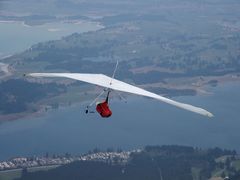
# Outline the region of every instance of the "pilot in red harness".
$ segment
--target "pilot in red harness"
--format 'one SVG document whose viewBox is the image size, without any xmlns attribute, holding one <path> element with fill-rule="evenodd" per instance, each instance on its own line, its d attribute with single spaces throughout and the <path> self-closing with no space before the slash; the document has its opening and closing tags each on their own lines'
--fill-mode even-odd
<svg viewBox="0 0 240 180">
<path fill-rule="evenodd" d="M 105 101 L 97 103 L 96 106 L 96 110 L 102 117 L 107 118 L 111 116 L 112 115 L 112 111 L 110 109 L 108 105 L 108 101 L 110 92 L 109 90 L 106 98 Z M 85 114 L 89 113 L 89 106 L 88 105 L 85 112 L 87 113 Z M 91 110 L 90 113 L 93 113 Z"/>
<path fill-rule="evenodd" d="M 108 105 L 108 100 L 110 91 L 109 90 L 105 101 L 102 102 L 97 104 L 96 109 L 96 110 L 101 116 L 106 118 L 111 116 L 112 114 L 112 113 Z"/>
</svg>

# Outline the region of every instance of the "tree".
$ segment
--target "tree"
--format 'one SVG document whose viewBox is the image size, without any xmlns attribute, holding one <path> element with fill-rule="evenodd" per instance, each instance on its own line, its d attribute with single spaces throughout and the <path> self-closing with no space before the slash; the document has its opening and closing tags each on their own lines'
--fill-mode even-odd
<svg viewBox="0 0 240 180">
<path fill-rule="evenodd" d="M 224 170 L 221 174 L 221 177 L 224 178 L 226 177 Z"/>
</svg>

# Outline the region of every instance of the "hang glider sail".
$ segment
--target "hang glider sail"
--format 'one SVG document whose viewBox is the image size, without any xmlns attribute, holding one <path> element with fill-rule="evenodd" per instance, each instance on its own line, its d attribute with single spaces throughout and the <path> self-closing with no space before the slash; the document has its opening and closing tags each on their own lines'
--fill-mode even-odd
<svg viewBox="0 0 240 180">
<path fill-rule="evenodd" d="M 211 117 L 213 117 L 213 114 L 204 109 L 187 104 L 181 103 L 167 98 L 148 91 L 143 89 L 126 83 L 113 78 L 115 77 L 113 76 L 112 78 L 102 74 L 94 74 L 74 73 L 29 73 L 31 74 L 27 74 L 27 76 L 36 77 L 63 77 L 85 82 L 103 87 L 109 89 L 124 92 L 138 95 L 153 98 L 158 100 L 186 110 L 206 116 Z"/>
</svg>

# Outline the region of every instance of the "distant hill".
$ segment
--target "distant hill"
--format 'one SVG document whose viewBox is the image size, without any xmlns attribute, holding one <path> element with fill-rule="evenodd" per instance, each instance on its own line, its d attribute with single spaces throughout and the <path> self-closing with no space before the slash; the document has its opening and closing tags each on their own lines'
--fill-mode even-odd
<svg viewBox="0 0 240 180">
<path fill-rule="evenodd" d="M 135 179 L 140 180 L 162 180 L 204 180 L 216 177 L 222 178 L 228 177 L 233 180 L 238 180 L 240 177 L 239 157 L 235 151 L 223 150 L 219 148 L 207 149 L 208 150 L 183 146 L 146 146 L 142 152 L 135 152 L 131 154 L 128 163 L 126 164 L 108 162 L 88 161 L 82 161 L 76 162 L 46 171 L 31 172 L 23 171 L 22 177 L 17 180 L 51 180 L 55 179 L 60 180 L 73 180 L 77 179 L 92 180 L 131 180 Z"/>
</svg>

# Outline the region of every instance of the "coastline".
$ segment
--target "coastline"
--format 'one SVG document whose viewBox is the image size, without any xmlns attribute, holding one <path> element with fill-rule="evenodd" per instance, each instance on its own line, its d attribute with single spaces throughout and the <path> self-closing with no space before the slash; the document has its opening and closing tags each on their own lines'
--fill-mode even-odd
<svg viewBox="0 0 240 180">
<path fill-rule="evenodd" d="M 10 76 L 12 75 L 11 68 L 10 70 L 9 64 L 1 63 L 0 61 L 0 80 Z"/>
<path fill-rule="evenodd" d="M 4 60 L 4 59 L 9 57 L 16 53 L 21 52 L 27 49 L 34 44 L 41 42 L 54 40 L 58 40 L 65 36 L 75 33 L 83 33 L 87 32 L 96 31 L 106 27 L 100 22 L 89 20 L 89 21 L 78 19 L 80 20 L 71 20 L 57 19 L 53 21 L 43 21 L 34 23 L 35 22 L 33 19 L 33 23 L 23 20 L 0 20 L 1 32 L 3 39 L 7 42 L 4 48 L 0 49 L 0 61 Z M 14 43 L 14 45 L 12 41 L 6 41 L 16 35 L 15 29 L 19 29 L 19 34 L 18 39 Z M 38 32 L 38 36 L 34 36 L 34 31 Z"/>
</svg>

